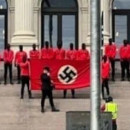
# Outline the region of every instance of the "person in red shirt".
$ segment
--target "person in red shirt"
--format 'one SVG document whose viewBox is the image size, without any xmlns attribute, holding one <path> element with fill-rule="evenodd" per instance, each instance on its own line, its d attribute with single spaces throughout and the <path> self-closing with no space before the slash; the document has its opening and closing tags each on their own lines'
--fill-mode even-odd
<svg viewBox="0 0 130 130">
<path fill-rule="evenodd" d="M 15 62 L 14 60 L 15 65 L 17 68 L 17 73 L 18 71 L 17 75 L 18 85 L 20 82 L 20 66 L 19 65 L 22 61 L 23 57 L 26 57 L 27 59 L 27 54 L 24 50 L 23 52 L 23 46 L 21 44 L 19 47 L 19 51 L 16 52 L 15 57 Z"/>
<path fill-rule="evenodd" d="M 66 59 L 71 60 L 76 60 L 76 51 L 73 46 L 73 43 L 70 43 L 70 51 L 69 49 L 66 53 Z M 71 90 L 72 96 L 72 98 L 75 98 L 75 90 L 73 89 Z M 67 92 L 67 90 L 64 90 L 64 98 L 66 98 Z"/>
<path fill-rule="evenodd" d="M 66 59 L 65 58 L 65 51 L 66 50 L 62 49 L 62 41 L 58 41 L 57 44 L 57 49 L 55 51 L 55 59 L 60 60 Z"/>
<path fill-rule="evenodd" d="M 124 81 L 125 77 L 125 69 L 127 72 L 127 76 L 128 80 L 130 80 L 129 77 L 129 60 L 128 55 L 129 57 L 129 51 L 128 47 L 127 43 L 128 45 L 127 40 L 124 40 L 124 45 L 120 47 L 120 51 L 119 52 L 120 56 L 121 68 L 121 80 Z"/>
<path fill-rule="evenodd" d="M 41 59 L 54 59 L 54 52 L 52 48 L 50 48 L 49 43 L 47 40 L 45 43 L 45 47 L 41 49 Z"/>
<path fill-rule="evenodd" d="M 109 96 L 110 92 L 109 91 L 109 87 L 108 83 L 110 70 L 110 64 L 107 58 L 107 56 L 103 56 L 102 67 L 102 76 L 101 74 L 102 78 L 102 98 L 105 99 L 104 90 L 104 88 L 106 88 L 107 96 Z"/>
<path fill-rule="evenodd" d="M 111 64 L 112 72 L 112 81 L 115 81 L 115 62 L 116 50 L 116 46 L 117 45 L 113 44 L 111 37 L 109 40 L 109 45 L 108 43 L 105 47 L 105 54 L 109 59 Z"/>
<path fill-rule="evenodd" d="M 2 60 L 1 54 L 0 53 L 0 63 Z M 0 83 L 1 85 L 1 81 Z"/>
<path fill-rule="evenodd" d="M 36 44 L 33 44 L 32 47 L 32 49 L 29 53 L 30 60 L 31 59 L 39 59 L 40 54 L 38 50 L 36 48 Z"/>
<path fill-rule="evenodd" d="M 81 49 L 77 51 L 77 58 L 75 59 L 80 60 L 86 60 L 90 59 L 90 55 L 88 49 L 87 51 L 85 43 L 82 43 L 82 48 Z"/>
<path fill-rule="evenodd" d="M 20 65 L 21 75 L 21 80 L 22 84 L 21 85 L 21 99 L 23 99 L 24 95 L 24 88 L 27 83 L 27 85 L 29 98 L 31 98 L 31 92 L 29 88 L 29 61 L 28 61 L 26 56 L 23 56 L 22 61 L 21 63 L 20 61 L 19 67 Z"/>
<path fill-rule="evenodd" d="M 3 54 L 4 66 L 4 83 L 6 86 L 7 82 L 7 73 L 9 69 L 10 84 L 13 84 L 12 79 L 12 64 L 14 57 L 14 53 L 10 48 L 10 44 L 7 44 L 6 49 L 5 49 Z"/>
</svg>

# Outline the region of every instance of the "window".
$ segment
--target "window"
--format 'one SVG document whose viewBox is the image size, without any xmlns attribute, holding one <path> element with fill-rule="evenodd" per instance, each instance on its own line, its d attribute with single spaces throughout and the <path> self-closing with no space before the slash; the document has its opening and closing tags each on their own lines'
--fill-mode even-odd
<svg viewBox="0 0 130 130">
<path fill-rule="evenodd" d="M 6 0 L 0 0 L 0 9 L 7 9 L 7 5 Z"/>
<path fill-rule="evenodd" d="M 7 42 L 7 5 L 6 0 L 0 0 L 0 51 L 4 49 L 5 45 Z"/>
<path fill-rule="evenodd" d="M 55 47 L 56 47 L 57 43 L 57 41 L 62 41 L 63 43 L 63 47 L 65 48 L 69 48 L 69 44 L 71 43 L 75 43 L 74 44 L 77 49 L 78 37 L 78 8 L 77 1 L 75 0 L 44 0 L 42 3 L 42 46 L 44 46 L 44 42 L 47 41 L 49 41 L 52 46 Z"/>
<path fill-rule="evenodd" d="M 113 9 L 130 9 L 130 0 L 114 0 Z"/>
</svg>

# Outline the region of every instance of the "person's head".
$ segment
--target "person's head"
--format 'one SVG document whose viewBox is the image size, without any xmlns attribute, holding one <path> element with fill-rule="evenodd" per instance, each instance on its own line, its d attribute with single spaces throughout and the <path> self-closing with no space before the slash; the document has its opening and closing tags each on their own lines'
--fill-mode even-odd
<svg viewBox="0 0 130 130">
<path fill-rule="evenodd" d="M 23 59 L 22 59 L 24 63 L 27 61 L 27 57 L 25 56 L 23 56 Z"/>
<path fill-rule="evenodd" d="M 109 45 L 112 45 L 112 38 L 109 38 Z"/>
<path fill-rule="evenodd" d="M 60 49 L 62 48 L 62 41 L 58 41 L 57 44 L 57 48 Z"/>
<path fill-rule="evenodd" d="M 103 57 L 103 61 L 106 62 L 107 60 L 107 56 L 105 54 Z"/>
<path fill-rule="evenodd" d="M 21 44 L 19 47 L 20 52 L 21 51 L 23 51 L 23 46 Z"/>
<path fill-rule="evenodd" d="M 125 40 L 123 42 L 125 47 L 126 45 L 127 47 L 127 40 Z"/>
<path fill-rule="evenodd" d="M 112 102 L 113 100 L 113 99 L 110 95 L 108 98 L 107 97 L 105 101 L 108 102 Z"/>
<path fill-rule="evenodd" d="M 85 50 L 86 48 L 86 44 L 84 43 L 82 43 L 82 50 Z"/>
<path fill-rule="evenodd" d="M 47 41 L 45 41 L 45 48 L 47 48 L 48 50 L 49 46 L 49 42 Z"/>
<path fill-rule="evenodd" d="M 47 66 L 43 68 L 43 73 L 47 73 L 45 74 L 50 73 L 50 68 Z"/>
<path fill-rule="evenodd" d="M 36 50 L 36 44 L 33 44 L 32 46 L 33 50 Z"/>
<path fill-rule="evenodd" d="M 9 50 L 10 50 L 10 44 L 7 44 L 6 49 Z"/>
<path fill-rule="evenodd" d="M 73 43 L 70 43 L 70 50 L 73 50 L 74 46 L 73 48 Z"/>
</svg>

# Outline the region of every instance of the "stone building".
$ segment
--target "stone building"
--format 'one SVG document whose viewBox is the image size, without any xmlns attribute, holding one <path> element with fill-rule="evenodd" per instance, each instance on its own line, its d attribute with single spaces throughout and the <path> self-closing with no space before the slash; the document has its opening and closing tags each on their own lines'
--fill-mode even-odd
<svg viewBox="0 0 130 130">
<path fill-rule="evenodd" d="M 90 47 L 90 24 L 91 26 L 90 17 L 90 0 L 0 0 L 0 48 L 3 49 L 6 43 L 10 42 L 13 48 L 17 48 L 21 44 L 25 46 L 27 51 L 33 43 L 37 44 L 39 48 L 44 45 L 44 41 L 49 41 L 55 48 L 57 41 L 62 41 L 65 48 L 67 48 L 70 42 L 74 43 L 77 48 L 80 47 L 81 43 L 85 43 Z M 130 40 L 130 9 L 129 11 L 130 4 L 130 0 L 101 0 L 101 9 L 102 37 L 103 43 L 107 42 L 109 37 L 113 38 L 117 44 L 123 42 L 121 41 L 125 38 Z"/>
</svg>

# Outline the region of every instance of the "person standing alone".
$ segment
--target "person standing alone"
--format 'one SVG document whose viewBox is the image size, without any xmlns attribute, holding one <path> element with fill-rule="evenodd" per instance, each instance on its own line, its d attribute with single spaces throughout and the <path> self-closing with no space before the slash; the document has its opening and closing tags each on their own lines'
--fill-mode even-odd
<svg viewBox="0 0 130 130">
<path fill-rule="evenodd" d="M 116 50 L 116 46 L 117 45 L 113 44 L 111 37 L 109 40 L 109 45 L 108 43 L 105 47 L 105 55 L 108 57 L 111 64 L 112 74 L 112 81 L 115 81 L 115 62 Z"/>
<path fill-rule="evenodd" d="M 30 89 L 29 80 L 30 79 L 29 74 L 29 61 L 28 61 L 26 56 L 23 56 L 22 62 L 19 64 L 21 72 L 21 99 L 25 98 L 24 97 L 24 91 L 25 85 L 27 85 L 28 93 L 29 98 L 33 98 L 32 97 Z"/>
<path fill-rule="evenodd" d="M 6 49 L 5 49 L 3 54 L 4 64 L 4 83 L 6 86 L 7 82 L 7 73 L 9 69 L 10 84 L 13 84 L 12 79 L 12 64 L 14 57 L 14 53 L 10 48 L 10 44 L 7 44 Z"/>
<path fill-rule="evenodd" d="M 53 95 L 52 92 L 53 88 L 52 83 L 53 85 L 50 75 L 50 71 L 49 67 L 45 67 L 44 69 L 43 67 L 43 73 L 42 71 L 41 77 L 42 89 L 41 87 L 42 92 L 41 107 L 41 112 L 44 112 L 44 107 L 46 96 L 48 96 L 52 110 L 53 112 L 60 111 L 56 109 L 54 105 L 53 99 Z"/>
<path fill-rule="evenodd" d="M 23 57 L 26 57 L 27 59 L 27 54 L 24 50 L 23 52 L 23 46 L 21 44 L 19 47 L 19 51 L 17 51 L 15 57 L 15 62 L 14 60 L 15 64 L 15 65 L 17 68 L 17 75 L 18 85 L 20 82 L 20 77 L 21 73 L 20 75 L 21 70 L 20 72 L 20 68 L 19 64 L 23 61 Z"/>
</svg>

